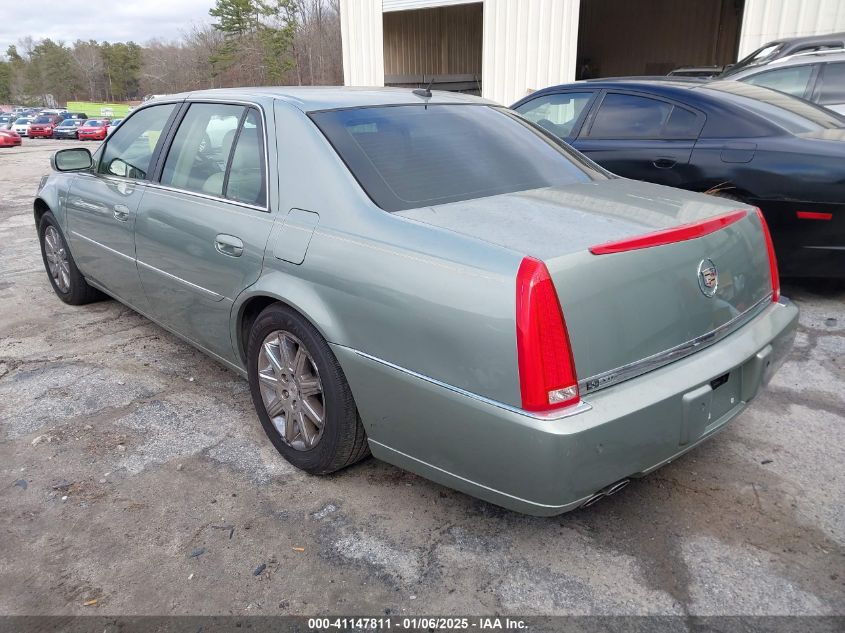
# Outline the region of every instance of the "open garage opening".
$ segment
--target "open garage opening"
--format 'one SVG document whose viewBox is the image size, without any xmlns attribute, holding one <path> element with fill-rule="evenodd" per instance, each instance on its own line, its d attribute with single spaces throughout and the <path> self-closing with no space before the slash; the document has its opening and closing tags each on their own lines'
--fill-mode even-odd
<svg viewBox="0 0 845 633">
<path fill-rule="evenodd" d="M 433 89 L 458 91 L 477 95 L 481 94 L 483 2 L 423 9 L 385 12 L 383 16 L 384 66 L 384 80 L 386 86 L 413 87 L 427 86 L 431 81 Z"/>
<path fill-rule="evenodd" d="M 722 66 L 736 61 L 745 0 L 601 0 L 582 0 L 580 6 L 576 79 L 603 77 L 652 75 L 665 75 L 678 67 Z"/>
</svg>

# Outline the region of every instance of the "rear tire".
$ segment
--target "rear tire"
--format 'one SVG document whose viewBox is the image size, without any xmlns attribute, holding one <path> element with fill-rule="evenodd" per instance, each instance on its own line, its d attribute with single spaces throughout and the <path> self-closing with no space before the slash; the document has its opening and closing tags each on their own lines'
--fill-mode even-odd
<svg viewBox="0 0 845 633">
<path fill-rule="evenodd" d="M 46 211 L 39 222 L 38 231 L 42 257 L 49 280 L 57 296 L 64 302 L 71 305 L 81 305 L 104 299 L 103 293 L 89 285 L 77 267 L 63 234 L 51 211 Z"/>
<path fill-rule="evenodd" d="M 278 303 L 269 306 L 262 311 L 251 328 L 248 344 L 247 360 L 250 389 L 255 408 L 267 436 L 282 456 L 294 466 L 311 474 L 327 474 L 354 464 L 370 454 L 367 439 L 350 389 L 339 363 L 326 342 L 316 329 L 298 313 L 287 306 Z M 313 422 L 321 416 L 323 425 L 319 426 Z"/>
</svg>

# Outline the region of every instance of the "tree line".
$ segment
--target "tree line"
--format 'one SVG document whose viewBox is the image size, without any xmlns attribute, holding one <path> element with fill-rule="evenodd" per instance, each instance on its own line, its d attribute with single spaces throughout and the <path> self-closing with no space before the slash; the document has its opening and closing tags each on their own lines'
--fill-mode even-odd
<svg viewBox="0 0 845 633">
<path fill-rule="evenodd" d="M 79 100 L 115 102 L 140 99 L 150 94 L 165 94 L 198 89 L 255 85 L 337 85 L 343 83 L 339 0 L 216 0 L 209 13 L 214 22 L 207 25 L 196 25 L 185 31 L 177 41 L 151 40 L 142 45 L 134 42 L 103 42 L 78 40 L 72 43 L 26 37 L 9 47 L 0 63 L 0 102 L 27 105 L 47 105 Z"/>
</svg>

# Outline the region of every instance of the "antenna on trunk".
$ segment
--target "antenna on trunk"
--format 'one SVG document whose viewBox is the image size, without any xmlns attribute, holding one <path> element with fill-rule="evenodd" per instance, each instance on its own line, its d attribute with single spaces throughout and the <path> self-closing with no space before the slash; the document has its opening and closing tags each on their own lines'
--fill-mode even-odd
<svg viewBox="0 0 845 633">
<path fill-rule="evenodd" d="M 426 98 L 431 98 L 432 96 L 431 89 L 434 79 L 433 75 L 425 89 L 415 89 L 412 91 L 415 95 Z"/>
</svg>

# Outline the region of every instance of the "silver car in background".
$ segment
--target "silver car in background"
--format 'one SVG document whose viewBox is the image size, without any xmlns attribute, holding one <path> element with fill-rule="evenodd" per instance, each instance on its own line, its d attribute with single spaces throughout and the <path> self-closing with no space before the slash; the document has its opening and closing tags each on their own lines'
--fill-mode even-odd
<svg viewBox="0 0 845 633">
<path fill-rule="evenodd" d="M 777 90 L 818 104 L 845 115 L 845 51 L 840 49 L 806 52 L 778 59 L 763 65 L 753 66 L 729 75 L 726 79 L 741 81 Z"/>
</svg>

